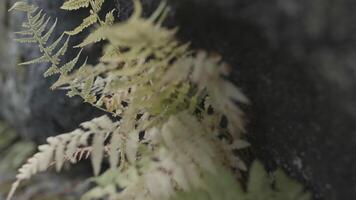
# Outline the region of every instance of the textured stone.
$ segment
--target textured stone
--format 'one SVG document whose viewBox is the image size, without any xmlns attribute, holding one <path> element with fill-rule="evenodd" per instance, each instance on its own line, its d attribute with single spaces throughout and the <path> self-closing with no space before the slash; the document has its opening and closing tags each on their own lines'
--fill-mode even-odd
<svg viewBox="0 0 356 200">
<path fill-rule="evenodd" d="M 278 165 L 283 167 L 293 176 L 307 184 L 315 193 L 316 199 L 356 199 L 356 193 L 356 123 L 356 69 L 355 65 L 356 41 L 355 1 L 347 0 L 334 1 L 330 0 L 303 1 L 289 0 L 259 0 L 255 1 L 241 0 L 187 0 L 183 1 L 172 1 L 176 6 L 174 18 L 180 27 L 180 37 L 187 41 L 192 41 L 194 47 L 207 49 L 221 53 L 234 69 L 232 77 L 250 99 L 252 103 L 247 109 L 249 124 L 248 130 L 253 152 L 258 158 L 263 160 L 268 168 L 273 169 Z"/>
</svg>

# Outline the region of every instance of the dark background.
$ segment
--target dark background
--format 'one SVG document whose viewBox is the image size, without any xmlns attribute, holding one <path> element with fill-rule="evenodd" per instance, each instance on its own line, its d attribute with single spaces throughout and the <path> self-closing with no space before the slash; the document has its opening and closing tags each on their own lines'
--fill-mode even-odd
<svg viewBox="0 0 356 200">
<path fill-rule="evenodd" d="M 166 25 L 179 27 L 178 37 L 183 41 L 191 41 L 194 48 L 207 50 L 220 53 L 233 68 L 231 78 L 251 100 L 251 105 L 245 107 L 248 124 L 248 137 L 252 144 L 252 155 L 263 161 L 268 169 L 272 170 L 279 166 L 283 168 L 293 177 L 302 182 L 315 193 L 315 199 L 351 200 L 356 198 L 356 91 L 356 1 L 351 0 L 169 0 L 172 10 Z M 5 120 L 17 129 L 23 137 L 42 143 L 47 136 L 73 129 L 80 123 L 99 113 L 86 105 L 82 105 L 80 99 L 69 99 L 60 91 L 51 92 L 48 88 L 53 80 L 41 78 L 46 66 L 32 66 L 28 68 L 15 67 L 17 62 L 38 55 L 35 47 L 21 46 L 11 41 L 13 31 L 18 29 L 23 17 L 19 14 L 10 14 L 4 11 L 14 2 L 7 0 L 2 0 L 0 4 L 0 60 L 0 119 Z M 80 23 L 81 16 L 86 16 L 86 11 L 71 14 L 57 9 L 63 1 L 37 0 L 36 3 L 52 16 L 56 16 L 63 22 L 57 31 L 57 35 Z M 120 20 L 127 18 L 132 11 L 132 3 L 128 0 L 108 0 L 108 7 L 117 6 L 120 10 Z M 147 16 L 156 7 L 159 1 L 155 0 L 143 0 Z"/>
</svg>

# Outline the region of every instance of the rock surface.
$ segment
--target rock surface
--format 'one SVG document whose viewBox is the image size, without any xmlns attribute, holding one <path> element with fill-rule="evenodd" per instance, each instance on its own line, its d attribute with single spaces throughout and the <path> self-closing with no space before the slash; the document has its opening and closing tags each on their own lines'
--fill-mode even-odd
<svg viewBox="0 0 356 200">
<path fill-rule="evenodd" d="M 249 124 L 248 130 L 254 153 L 271 169 L 278 165 L 282 166 L 292 175 L 305 183 L 315 191 L 315 199 L 356 199 L 356 193 L 356 114 L 356 28 L 355 1 L 342 0 L 338 1 L 326 0 L 309 1 L 283 0 L 264 1 L 230 0 L 217 1 L 209 0 L 186 0 L 176 2 L 175 17 L 179 25 L 181 38 L 192 41 L 195 47 L 207 49 L 221 53 L 234 68 L 232 77 L 250 99 L 252 103 L 247 109 Z"/>
<path fill-rule="evenodd" d="M 192 41 L 193 48 L 201 48 L 220 53 L 234 68 L 231 77 L 250 99 L 252 104 L 246 108 L 247 117 L 249 121 L 249 138 L 253 145 L 253 153 L 264 162 L 269 169 L 281 166 L 315 192 L 315 199 L 356 199 L 356 191 L 356 150 L 356 28 L 356 2 L 351 0 L 300 0 L 258 0 L 254 1 L 244 0 L 169 0 L 172 10 L 167 24 L 180 26 L 179 37 L 184 41 Z M 51 80 L 44 80 L 41 75 L 45 66 L 35 66 L 25 69 L 15 68 L 15 63 L 25 58 L 33 57 L 37 54 L 32 47 L 21 48 L 9 40 L 11 31 L 17 27 L 23 16 L 7 14 L 4 10 L 10 5 L 10 0 L 0 1 L 0 36 L 9 35 L 8 38 L 0 37 L 0 116 L 17 127 L 26 137 L 41 141 L 48 135 L 72 129 L 95 113 L 88 106 L 82 105 L 79 99 L 69 99 L 61 92 L 52 92 L 48 90 Z M 62 1 L 36 0 L 50 15 L 56 15 L 65 22 L 58 30 L 57 35 L 77 23 L 80 17 L 57 10 Z M 132 4 L 127 0 L 115 0 L 114 3 L 120 3 L 120 18 L 127 18 L 132 10 Z M 144 0 L 145 9 L 152 11 L 157 4 L 158 0 Z"/>
</svg>

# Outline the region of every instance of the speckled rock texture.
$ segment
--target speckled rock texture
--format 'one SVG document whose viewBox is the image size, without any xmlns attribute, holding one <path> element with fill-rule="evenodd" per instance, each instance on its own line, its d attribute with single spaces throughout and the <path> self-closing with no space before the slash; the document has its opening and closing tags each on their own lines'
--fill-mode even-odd
<svg viewBox="0 0 356 200">
<path fill-rule="evenodd" d="M 292 176 L 307 185 L 315 194 L 315 199 L 338 200 L 356 199 L 356 42 L 356 2 L 352 0 L 231 0 L 169 0 L 172 10 L 167 22 L 168 26 L 179 25 L 179 38 L 184 41 L 191 41 L 194 48 L 207 50 L 220 53 L 233 68 L 231 78 L 251 100 L 251 105 L 245 106 L 248 122 L 248 137 L 253 145 L 251 153 L 264 162 L 267 168 L 272 170 L 280 165 Z M 1 27 L 0 70 L 0 116 L 18 127 L 25 136 L 42 141 L 44 136 L 71 129 L 95 113 L 77 99 L 69 99 L 61 92 L 52 92 L 48 90 L 51 80 L 44 80 L 41 75 L 46 66 L 33 66 L 27 69 L 15 68 L 15 63 L 24 58 L 33 57 L 36 53 L 32 47 L 20 48 L 8 39 L 13 36 Z M 56 15 L 64 22 L 57 33 L 78 23 L 79 17 L 56 9 L 63 1 L 35 0 L 51 15 Z M 21 16 L 15 15 L 10 18 L 3 10 L 10 4 L 8 0 L 2 0 L 0 4 L 1 26 L 10 27 L 10 32 L 18 26 Z M 120 9 L 120 19 L 126 19 L 132 11 L 132 4 L 127 0 L 113 0 L 109 1 Z M 153 10 L 159 1 L 155 0 L 142 0 L 147 14 Z"/>
</svg>

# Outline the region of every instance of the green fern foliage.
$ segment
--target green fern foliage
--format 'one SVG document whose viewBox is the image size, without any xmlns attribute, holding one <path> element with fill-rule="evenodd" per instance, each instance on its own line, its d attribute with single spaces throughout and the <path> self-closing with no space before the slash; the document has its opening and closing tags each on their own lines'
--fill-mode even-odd
<svg viewBox="0 0 356 200">
<path fill-rule="evenodd" d="M 288 178 L 281 170 L 277 170 L 274 174 L 274 178 L 270 177 L 259 162 L 255 161 L 251 167 L 247 190 L 246 192 L 243 189 L 232 177 L 233 177 L 228 171 L 221 169 L 218 175 L 207 173 L 203 175 L 206 184 L 204 188 L 194 190 L 187 192 L 183 192 L 176 195 L 172 200 L 230 200 L 234 199 L 245 200 L 311 200 L 311 193 L 305 192 L 302 185 Z"/>
<path fill-rule="evenodd" d="M 57 81 L 52 85 L 51 89 L 65 89 L 69 97 L 79 96 L 87 103 L 105 112 L 113 118 L 103 116 L 82 124 L 80 128 L 72 132 L 48 139 L 48 144 L 39 147 L 39 152 L 21 168 L 8 198 L 11 199 L 18 184 L 53 165 L 57 170 L 61 170 L 66 161 L 74 163 L 82 159 L 91 158 L 94 174 L 92 181 L 98 185 L 84 195 L 82 199 L 106 199 L 168 200 L 179 194 L 195 199 L 235 199 L 235 197 L 248 200 L 259 199 L 261 196 L 248 196 L 265 192 L 266 196 L 278 194 L 270 187 L 269 179 L 258 169 L 251 172 L 250 184 L 247 193 L 240 189 L 231 172 L 238 175 L 247 169 L 245 163 L 232 152 L 249 147 L 249 143 L 244 140 L 244 115 L 242 110 L 234 103 L 238 102 L 248 104 L 248 100 L 241 91 L 223 77 L 229 75 L 230 66 L 218 55 L 191 49 L 189 43 L 180 43 L 175 36 L 177 29 L 169 29 L 161 26 L 169 11 L 166 3 L 162 2 L 154 13 L 148 18 L 142 18 L 142 7 L 139 0 L 134 0 L 134 14 L 126 21 L 115 25 L 114 10 L 107 13 L 104 21 L 98 17 L 105 0 L 68 0 L 63 4 L 62 9 L 75 10 L 82 8 L 90 8 L 90 14 L 79 26 L 66 33 L 70 35 L 76 35 L 93 25 L 98 25 L 76 48 L 84 48 L 88 45 L 102 41 L 107 41 L 100 62 L 94 66 L 86 63 L 80 66 L 76 66 L 83 52 L 82 50 L 70 61 L 63 64 L 60 59 L 66 52 L 69 47 L 69 38 L 63 34 L 51 44 L 47 44 L 57 22 L 47 29 L 50 20 L 41 10 L 24 2 L 16 3 L 12 9 L 27 13 L 27 21 L 24 25 L 25 30 L 17 33 L 19 42 L 37 43 L 43 55 L 39 58 L 22 64 L 33 64 L 48 61 L 52 66 L 44 73 L 45 77 L 59 74 Z M 295 199 L 301 195 L 302 188 L 290 183 Z M 110 169 L 102 172 L 101 165 L 104 160 L 109 160 Z M 220 124 L 223 120 L 227 121 L 227 126 Z M 219 196 L 224 191 L 225 198 Z M 291 196 L 282 196 L 287 199 Z"/>
<path fill-rule="evenodd" d="M 44 74 L 45 77 L 56 74 L 64 75 L 71 71 L 77 63 L 80 55 L 80 52 L 73 60 L 68 63 L 61 66 L 61 57 L 64 56 L 68 48 L 69 37 L 63 42 L 64 37 L 64 33 L 51 44 L 48 44 L 48 41 L 53 33 L 57 24 L 57 18 L 51 27 L 47 28 L 50 21 L 50 18 L 45 15 L 43 11 L 34 6 L 29 5 L 25 2 L 17 2 L 9 11 L 16 10 L 26 12 L 27 16 L 27 21 L 22 25 L 25 30 L 15 33 L 15 34 L 23 36 L 14 40 L 21 43 L 37 43 L 40 51 L 43 55 L 41 57 L 28 61 L 18 64 L 21 65 L 30 65 L 49 62 L 51 66 Z M 59 48 L 60 44 L 62 46 Z"/>
<path fill-rule="evenodd" d="M 101 20 L 99 16 L 104 0 L 70 0 L 65 2 L 61 8 L 65 10 L 78 10 L 79 8 L 90 7 L 91 7 L 89 16 L 85 18 L 81 24 L 71 31 L 67 31 L 66 34 L 71 35 L 76 35 L 80 33 L 89 27 L 97 23 L 98 23 L 102 26 L 107 25 L 112 25 L 114 21 L 113 10 L 107 13 L 104 21 Z"/>
<path fill-rule="evenodd" d="M 85 8 L 89 7 L 90 1 L 92 0 L 69 0 L 67 1 L 62 5 L 61 9 L 68 10 L 77 10 L 81 8 Z"/>
<path fill-rule="evenodd" d="M 104 139 L 109 137 L 114 132 L 118 125 L 118 122 L 112 122 L 106 115 L 81 124 L 81 128 L 69 133 L 59 135 L 55 137 L 51 137 L 47 139 L 48 144 L 42 145 L 38 147 L 39 152 L 29 159 L 26 164 L 21 167 L 16 177 L 17 179 L 13 186 L 12 190 L 9 194 L 7 199 L 11 199 L 20 182 L 29 179 L 34 175 L 40 172 L 46 171 L 49 167 L 54 166 L 59 172 L 62 168 L 65 161 L 75 163 L 80 160 L 91 155 L 93 160 L 100 160 L 97 162 L 101 164 L 102 156 L 104 153 Z M 88 143 L 90 137 L 101 138 L 103 139 L 97 140 L 92 145 Z M 96 173 L 98 174 L 100 170 L 100 165 L 95 163 L 94 167 Z"/>
</svg>

